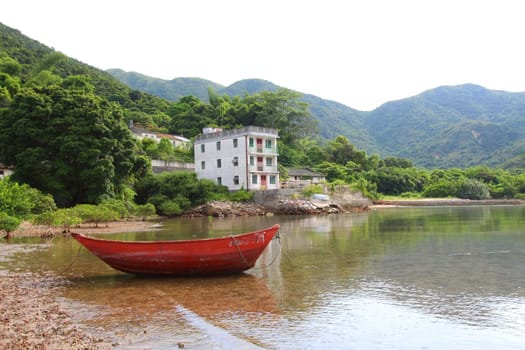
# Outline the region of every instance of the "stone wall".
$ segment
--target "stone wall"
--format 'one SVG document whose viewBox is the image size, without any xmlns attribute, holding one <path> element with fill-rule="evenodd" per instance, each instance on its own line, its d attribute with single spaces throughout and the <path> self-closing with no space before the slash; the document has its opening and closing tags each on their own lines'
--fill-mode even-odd
<svg viewBox="0 0 525 350">
<path fill-rule="evenodd" d="M 325 188 L 325 193 L 329 196 L 329 200 L 324 202 L 328 205 L 336 206 L 348 211 L 354 210 L 357 208 L 366 208 L 373 203 L 369 198 L 364 197 L 360 191 L 353 191 L 347 186 L 337 186 L 334 192 L 329 192 Z M 278 189 L 274 190 L 258 191 L 254 192 L 254 201 L 256 205 L 259 205 L 270 211 L 279 209 L 284 202 L 304 198 L 300 190 L 294 189 Z M 312 202 L 320 202 L 316 201 L 312 200 Z"/>
</svg>

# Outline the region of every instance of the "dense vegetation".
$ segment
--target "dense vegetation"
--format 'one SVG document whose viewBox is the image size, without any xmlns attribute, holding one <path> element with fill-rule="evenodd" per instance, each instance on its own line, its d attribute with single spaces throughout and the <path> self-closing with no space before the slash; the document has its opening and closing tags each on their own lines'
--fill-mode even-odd
<svg viewBox="0 0 525 350">
<path fill-rule="evenodd" d="M 481 165 L 510 168 L 523 168 L 525 163 L 525 93 L 514 93 L 490 90 L 471 84 L 456 86 L 446 86 L 433 89 L 416 96 L 397 101 L 389 102 L 370 112 L 362 112 L 336 102 L 322 99 L 311 95 L 302 96 L 301 101 L 309 104 L 312 116 L 318 121 L 321 141 L 325 142 L 339 135 L 343 135 L 351 140 L 356 146 L 365 150 L 369 153 L 376 153 L 383 157 L 399 157 L 411 159 L 416 165 L 427 168 L 440 168 L 465 167 Z M 184 82 L 177 79 L 172 81 L 177 87 L 176 93 L 162 96 L 175 101 L 182 95 L 191 94 L 207 102 L 207 90 L 210 86 L 219 94 L 231 97 L 249 95 L 266 91 L 275 91 L 280 88 L 270 82 L 258 79 L 243 80 L 223 88 L 201 79 L 185 78 Z M 117 77 L 134 88 L 142 89 L 144 85 L 153 85 L 156 79 L 120 71 Z M 126 78 L 127 74 L 132 75 L 133 79 Z"/>
<path fill-rule="evenodd" d="M 173 149 L 168 142 L 153 143 L 149 140 L 139 141 L 132 136 L 127 126 L 131 120 L 147 128 L 192 138 L 201 132 L 203 127 L 214 126 L 226 129 L 249 125 L 277 128 L 279 132 L 279 160 L 282 178 L 286 179 L 286 167 L 308 167 L 325 174 L 330 186 L 349 184 L 372 198 L 388 195 L 473 198 L 524 198 L 525 176 L 518 170 L 493 169 L 486 166 L 430 170 L 414 167 L 412 161 L 398 157 L 382 158 L 357 147 L 355 140 L 339 134 L 330 139 L 319 137 L 317 121 L 303 95 L 283 88 L 238 96 L 222 95 L 209 87 L 206 101 L 193 96 L 184 96 L 173 103 L 129 88 L 105 73 L 69 58 L 25 37 L 15 30 L 0 25 L 0 163 L 15 167 L 13 177 L 0 180 L 0 230 L 12 231 L 24 220 L 67 228 L 85 221 L 97 223 L 130 216 L 144 217 L 154 214 L 177 215 L 192 207 L 213 199 L 248 200 L 251 194 L 244 191 L 230 194 L 227 189 L 208 180 L 199 180 L 194 173 L 176 173 L 152 175 L 149 157 L 190 161 L 192 156 L 191 148 Z M 329 104 L 334 123 L 328 126 L 337 132 L 344 119 L 340 105 Z M 516 113 L 514 131 L 519 134 L 523 128 Z M 371 140 L 364 136 L 356 139 L 366 143 Z M 249 88 L 249 81 L 238 89 Z M 501 146 L 505 141 L 493 140 Z"/>
</svg>

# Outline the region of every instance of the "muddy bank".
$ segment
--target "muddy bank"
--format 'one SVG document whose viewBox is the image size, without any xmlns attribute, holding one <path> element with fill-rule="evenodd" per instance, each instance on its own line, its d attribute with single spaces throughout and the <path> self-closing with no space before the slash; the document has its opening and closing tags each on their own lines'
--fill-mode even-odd
<svg viewBox="0 0 525 350">
<path fill-rule="evenodd" d="M 70 231 L 87 234 L 113 233 L 128 232 L 137 232 L 151 230 L 153 225 L 155 224 L 155 221 L 128 220 L 129 221 L 116 221 L 105 224 L 103 223 L 96 226 L 91 223 L 86 223 L 70 228 Z M 29 236 L 52 237 L 59 235 L 66 234 L 63 229 L 64 228 L 34 225 L 26 221 L 19 226 L 19 228 L 11 233 L 11 237 L 25 237 Z"/>
<path fill-rule="evenodd" d="M 60 305 L 56 298 L 60 293 L 60 289 L 64 287 L 65 281 L 50 274 L 38 274 L 7 271 L 0 266 L 0 349 L 110 349 L 117 345 L 106 339 L 102 339 L 80 328 L 65 310 Z M 0 243 L 0 261 L 9 261 L 9 255 L 26 250 L 28 248 L 21 245 L 11 245 Z"/>
</svg>

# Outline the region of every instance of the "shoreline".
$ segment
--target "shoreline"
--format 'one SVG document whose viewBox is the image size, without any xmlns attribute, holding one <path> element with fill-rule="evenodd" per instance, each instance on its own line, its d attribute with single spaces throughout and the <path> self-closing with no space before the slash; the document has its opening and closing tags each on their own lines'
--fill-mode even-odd
<svg viewBox="0 0 525 350">
<path fill-rule="evenodd" d="M 525 201 L 517 199 L 496 199 L 474 200 L 455 198 L 423 198 L 419 199 L 407 199 L 381 200 L 375 201 L 373 205 L 369 206 L 371 209 L 384 208 L 408 207 L 443 206 L 486 206 L 493 205 L 491 206 L 500 205 L 525 205 Z"/>
<path fill-rule="evenodd" d="M 365 208 L 359 207 L 359 211 L 404 207 L 425 207 L 448 206 L 478 206 L 482 205 L 486 206 L 505 205 L 525 205 L 525 200 L 515 199 L 498 199 L 476 200 L 453 198 L 423 198 L 419 199 L 406 199 L 378 200 L 369 205 Z M 160 217 L 145 220 L 139 219 L 118 220 L 107 223 L 100 223 L 97 228 L 91 223 L 86 223 L 70 228 L 70 232 L 76 232 L 86 234 L 98 234 L 132 232 L 139 232 L 151 230 L 153 225 L 164 219 Z M 67 235 L 62 228 L 45 226 L 33 225 L 26 221 L 21 224 L 17 230 L 11 232 L 10 237 L 26 237 L 37 236 L 45 238 L 60 235 Z M 232 210 L 229 211 L 215 204 L 211 203 L 197 208 L 206 207 L 204 211 L 197 216 L 193 210 L 188 214 L 186 214 L 182 217 L 214 216 L 218 217 L 237 216 L 251 215 L 256 216 L 270 214 L 259 208 L 251 210 L 245 210 L 240 214 Z M 297 213 L 290 211 L 293 215 L 308 215 L 331 214 L 332 212 L 324 211 L 326 212 L 314 211 L 307 213 L 301 211 Z M 345 211 L 335 211 L 336 214 Z"/>
<path fill-rule="evenodd" d="M 60 301 L 60 291 L 66 283 L 66 278 L 45 272 L 41 274 L 11 270 L 0 265 L 0 336 L 0 348 L 7 349 L 19 349 L 23 348 L 38 349 L 111 349 L 119 345 L 112 334 L 97 335 L 77 322 L 67 311 Z M 415 206 L 504 205 L 525 205 L 525 201 L 513 200 L 499 200 L 475 201 L 456 199 L 419 199 L 415 200 L 385 200 L 370 206 L 369 209 Z M 83 224 L 71 229 L 71 231 L 90 234 L 149 231 L 160 218 L 156 218 L 148 221 L 136 220 L 115 221 L 95 227 L 91 224 Z M 17 230 L 12 233 L 12 237 L 22 237 L 39 236 L 44 238 L 65 234 L 61 228 L 50 228 L 46 226 L 35 226 L 25 221 Z M 8 263 L 11 255 L 24 252 L 28 249 L 26 244 L 10 244 L 0 239 L 0 262 Z"/>
<path fill-rule="evenodd" d="M 96 227 L 91 223 L 86 223 L 70 228 L 70 232 L 76 232 L 86 234 L 104 234 L 111 233 L 138 232 L 151 230 L 154 223 L 159 221 L 159 218 L 156 221 L 152 220 L 148 221 L 138 220 L 123 220 L 113 221 L 106 224 L 102 223 Z M 11 232 L 10 237 L 29 237 L 33 236 L 48 237 L 53 237 L 59 235 L 67 235 L 70 233 L 64 232 L 63 228 L 40 225 L 33 225 L 26 221 L 21 224 L 17 230 Z"/>
</svg>

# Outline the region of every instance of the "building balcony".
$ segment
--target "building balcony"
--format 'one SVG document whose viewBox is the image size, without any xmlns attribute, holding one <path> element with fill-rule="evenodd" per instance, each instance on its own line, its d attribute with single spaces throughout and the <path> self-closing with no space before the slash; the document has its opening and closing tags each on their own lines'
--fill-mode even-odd
<svg viewBox="0 0 525 350">
<path fill-rule="evenodd" d="M 278 166 L 274 165 L 275 166 L 256 165 L 250 165 L 248 169 L 250 173 L 251 172 L 255 172 L 274 173 L 278 173 Z"/>
</svg>

